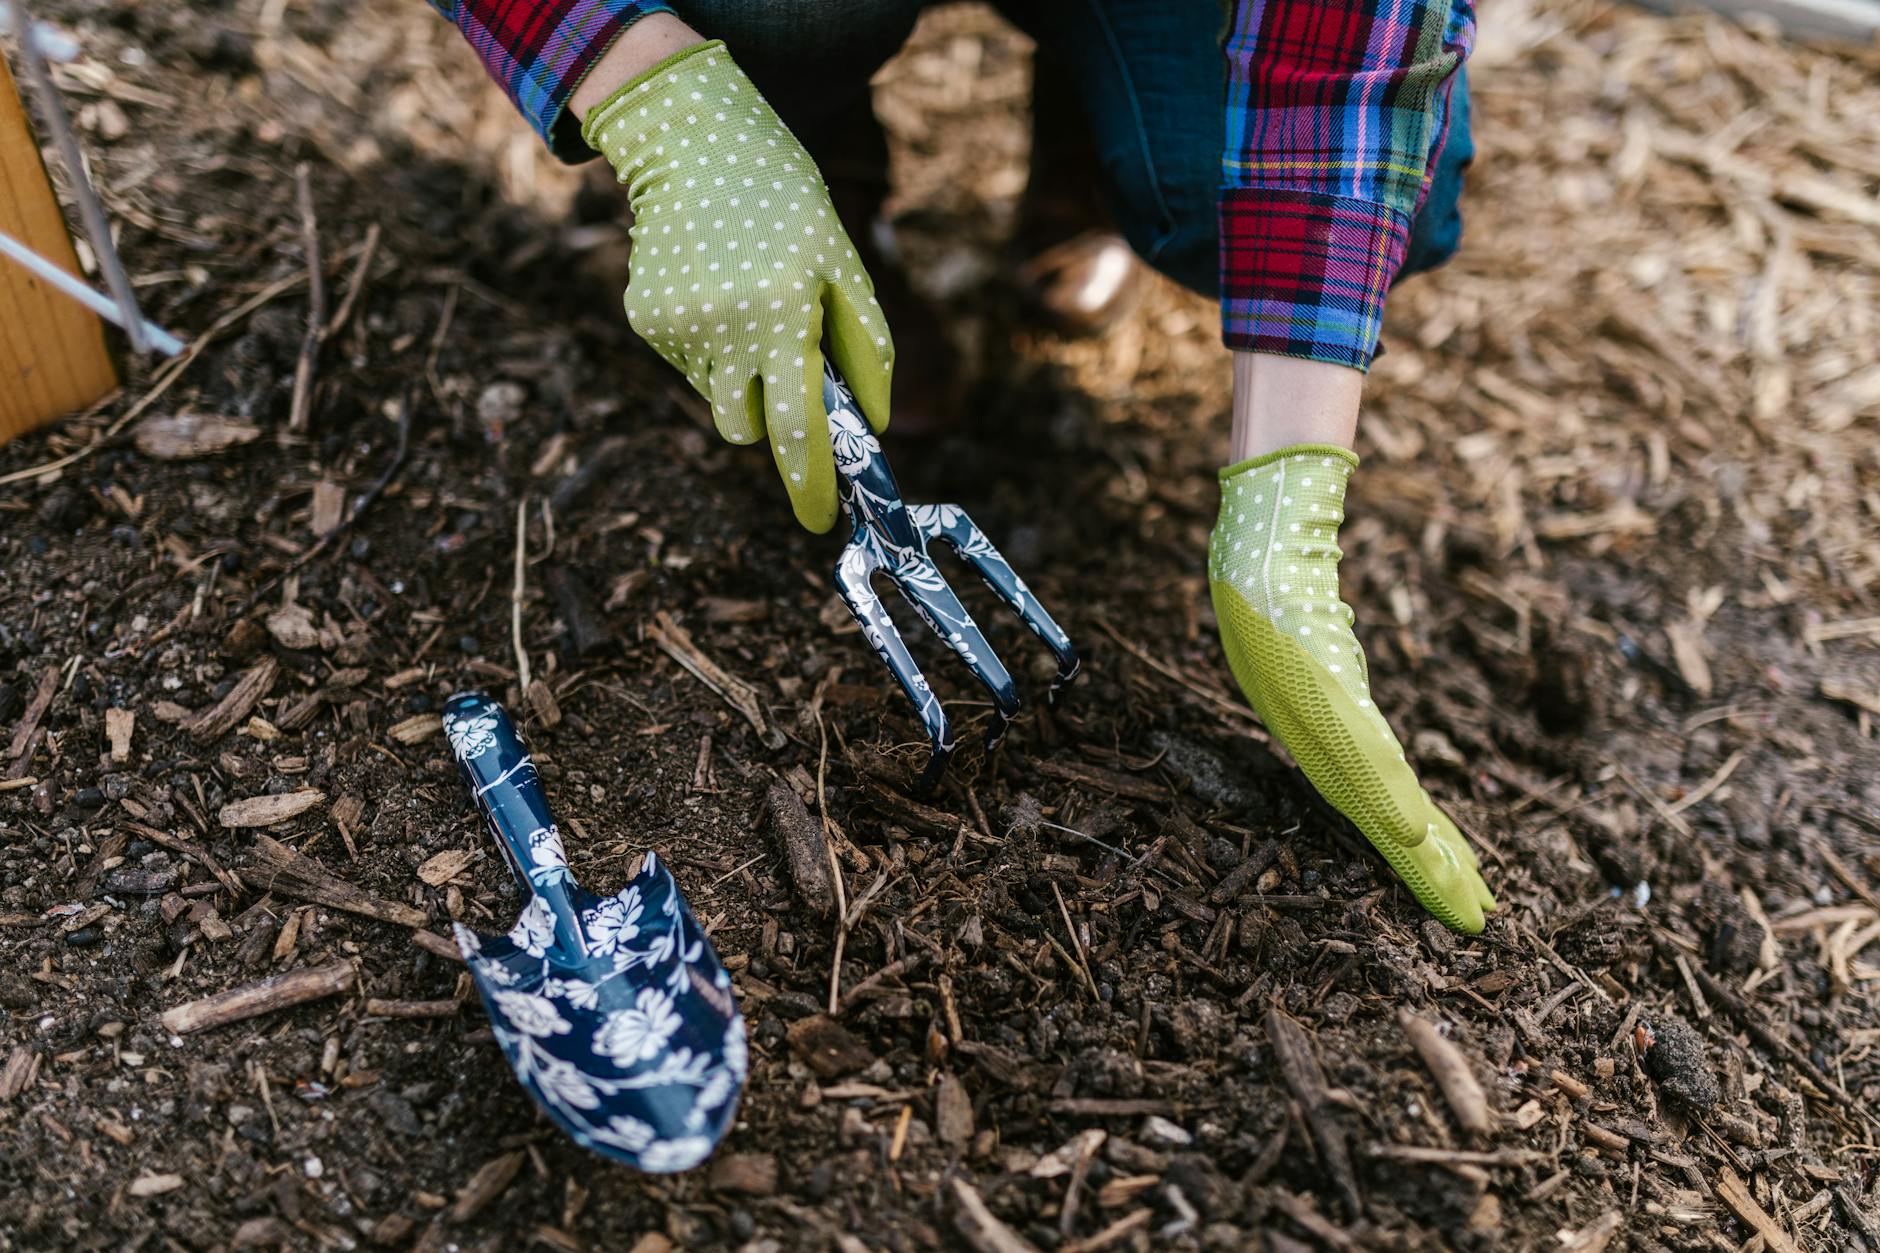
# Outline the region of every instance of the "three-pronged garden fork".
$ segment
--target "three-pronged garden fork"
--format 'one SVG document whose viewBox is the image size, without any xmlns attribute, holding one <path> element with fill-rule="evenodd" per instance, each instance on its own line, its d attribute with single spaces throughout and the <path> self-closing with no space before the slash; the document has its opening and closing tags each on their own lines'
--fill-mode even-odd
<svg viewBox="0 0 1880 1253">
<path fill-rule="evenodd" d="M 989 693 L 994 713 L 986 747 L 996 747 L 1021 704 L 1014 681 L 927 552 L 930 541 L 945 541 L 1055 654 L 1059 667 L 1046 698 L 1051 706 L 1080 669 L 1074 645 L 989 540 L 958 505 L 905 505 L 876 437 L 834 366 L 825 364 L 823 394 L 833 446 L 839 498 L 852 532 L 834 572 L 837 591 L 861 625 L 866 637 L 916 707 L 931 744 L 931 756 L 917 783 L 920 791 L 929 791 L 942 773 L 955 746 L 952 727 L 942 703 L 919 668 L 872 585 L 873 575 L 885 572 L 923 620 L 959 656 Z"/>
</svg>

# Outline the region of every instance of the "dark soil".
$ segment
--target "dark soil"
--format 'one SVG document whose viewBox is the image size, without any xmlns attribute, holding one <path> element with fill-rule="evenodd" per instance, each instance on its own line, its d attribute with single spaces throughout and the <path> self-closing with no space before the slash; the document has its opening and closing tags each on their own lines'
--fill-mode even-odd
<svg viewBox="0 0 1880 1253">
<path fill-rule="evenodd" d="M 879 85 L 895 137 L 903 245 L 981 372 L 969 424 L 945 443 L 890 446 L 909 498 L 964 502 L 1087 652 L 1088 669 L 1059 712 L 1034 711 L 990 759 L 970 737 L 937 797 L 913 801 L 919 730 L 830 591 L 836 539 L 799 532 L 765 459 L 717 441 L 700 406 L 619 317 L 619 194 L 604 180 L 551 168 L 448 29 L 419 5 L 171 5 L 46 3 L 83 36 L 90 72 L 68 83 L 151 316 L 205 347 L 183 370 L 140 370 L 99 410 L 0 449 L 0 476 L 82 449 L 129 412 L 252 420 L 260 438 L 220 453 L 161 461 L 122 432 L 65 468 L 0 486 L 0 1248 L 892 1248 L 1116 1248 L 1681 1249 L 1880 1247 L 1876 927 L 1880 880 L 1875 521 L 1873 410 L 1795 441 L 1759 439 L 1737 412 L 1703 404 L 1704 366 L 1629 325 L 1589 318 L 1584 266 L 1551 230 L 1550 171 L 1598 187 L 1617 178 L 1599 145 L 1537 155 L 1532 110 L 1601 119 L 1594 54 L 1624 40 L 1682 39 L 1684 73 L 1716 76 L 1734 35 L 1569 5 L 1526 15 L 1567 32 L 1480 81 L 1473 244 L 1453 269 L 1405 286 L 1375 378 L 1346 572 L 1381 695 L 1429 783 L 1475 838 L 1502 908 L 1475 939 L 1433 923 L 1243 714 L 1215 646 L 1203 565 L 1226 429 L 1227 367 L 1208 303 L 1164 287 L 1105 340 L 1068 344 L 1018 327 L 999 261 L 1023 167 L 1028 45 L 978 8 L 935 13 Z M 268 832 L 365 894 L 489 930 L 507 927 L 518 900 L 428 719 L 460 687 L 495 690 L 525 720 L 582 883 L 604 890 L 649 846 L 671 862 L 732 971 L 752 1030 L 752 1077 L 737 1127 L 713 1163 L 678 1179 L 637 1176 L 564 1142 L 512 1081 L 460 967 L 405 928 L 308 901 L 257 868 L 254 832 L 221 824 L 231 801 L 318 788 L 318 805 Z M 294 166 L 308 162 L 333 315 L 374 225 L 381 233 L 356 305 L 321 350 L 308 432 L 287 425 L 308 300 Z M 183 1038 L 159 1024 L 163 1011 L 284 969 L 352 963 L 350 993 Z M 828 882 L 791 876 L 786 837 L 805 828 L 833 821 L 850 919 L 838 970 Z M 768 738 L 653 640 L 660 614 L 760 696 Z M 1485 1134 L 1406 1036 L 1404 1011 L 1437 1023 L 1487 1096 Z M 1051 669 L 1036 644 L 962 578 L 956 582 L 1034 694 Z M 522 641 L 541 691 L 521 693 L 509 609 L 519 507 L 528 545 Z M 910 638 L 970 728 L 986 708 L 910 622 Z M 313 520 L 391 475 L 352 528 L 322 547 Z M 191 724 L 259 669 L 262 691 L 228 726 Z M 1831 53 L 1794 53 L 1833 83 L 1858 72 Z M 128 754 L 113 757 L 105 717 L 134 715 Z M 1661 408 L 1667 387 L 1694 398 L 1682 426 Z M 1525 272 L 1520 316 L 1495 299 Z"/>
</svg>

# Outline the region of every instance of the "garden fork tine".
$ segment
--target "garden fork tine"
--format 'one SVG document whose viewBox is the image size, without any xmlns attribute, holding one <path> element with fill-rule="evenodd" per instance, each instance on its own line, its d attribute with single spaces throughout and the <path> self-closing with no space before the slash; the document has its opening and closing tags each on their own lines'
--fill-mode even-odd
<svg viewBox="0 0 1880 1253">
<path fill-rule="evenodd" d="M 1075 675 L 1078 663 L 1074 647 L 988 540 L 956 505 L 906 507 L 876 438 L 833 365 L 825 363 L 824 390 L 842 506 L 853 531 L 834 575 L 840 596 L 863 627 L 866 636 L 914 704 L 930 739 L 932 755 L 918 782 L 919 791 L 931 790 L 955 747 L 949 718 L 873 589 L 871 580 L 878 571 L 887 574 L 926 624 L 947 643 L 988 691 L 994 712 L 986 747 L 996 747 L 1020 705 L 1015 682 L 925 549 L 930 537 L 946 540 L 1058 655 L 1059 673 L 1051 698 Z"/>
</svg>

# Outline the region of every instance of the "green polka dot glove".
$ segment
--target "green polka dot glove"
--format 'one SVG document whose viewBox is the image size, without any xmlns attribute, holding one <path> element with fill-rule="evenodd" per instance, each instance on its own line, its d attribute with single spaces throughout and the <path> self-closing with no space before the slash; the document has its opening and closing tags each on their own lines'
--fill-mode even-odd
<svg viewBox="0 0 1880 1253">
<path fill-rule="evenodd" d="M 1325 799 L 1354 823 L 1430 913 L 1455 930 L 1478 933 L 1495 902 L 1480 875 L 1474 853 L 1454 824 L 1420 786 L 1396 737 L 1371 700 L 1365 656 L 1352 631 L 1353 611 L 1339 598 L 1337 541 L 1346 483 L 1358 460 L 1349 450 L 1332 445 L 1296 445 L 1221 470 L 1221 512 L 1210 541 L 1210 585 L 1221 636 L 1233 673 L 1255 712 Z"/>
<path fill-rule="evenodd" d="M 710 402 L 720 435 L 734 444 L 768 440 L 798 520 L 813 532 L 827 531 L 838 515 L 832 451 L 822 399 L 823 342 L 877 432 L 888 423 L 893 348 L 886 321 L 814 163 L 718 41 L 687 48 L 631 81 L 587 113 L 582 131 L 587 143 L 606 157 L 628 189 L 633 213 L 631 275 L 624 302 L 631 326 Z"/>
</svg>

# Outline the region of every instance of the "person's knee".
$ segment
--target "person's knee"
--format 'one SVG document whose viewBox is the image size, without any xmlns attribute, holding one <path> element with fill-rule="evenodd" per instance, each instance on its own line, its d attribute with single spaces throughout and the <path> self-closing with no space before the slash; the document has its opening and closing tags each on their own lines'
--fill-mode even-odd
<svg viewBox="0 0 1880 1253">
<path fill-rule="evenodd" d="M 1212 297 L 1218 293 L 1219 277 L 1217 196 L 1219 180 L 1218 152 L 1212 152 L 1209 159 L 1166 160 L 1129 178 L 1112 171 L 1110 185 L 1116 192 L 1115 216 L 1118 228 L 1137 256 L 1161 274 L 1198 293 Z"/>
</svg>

